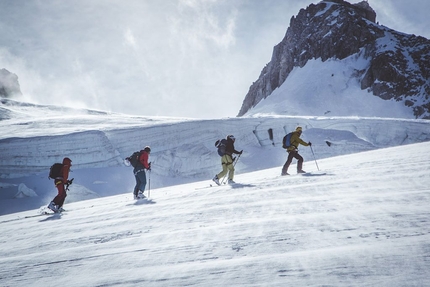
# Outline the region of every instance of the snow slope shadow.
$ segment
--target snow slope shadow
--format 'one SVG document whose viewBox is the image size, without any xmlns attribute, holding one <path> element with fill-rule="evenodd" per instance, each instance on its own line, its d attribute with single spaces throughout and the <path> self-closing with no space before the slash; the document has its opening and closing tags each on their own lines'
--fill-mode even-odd
<svg viewBox="0 0 430 287">
<path fill-rule="evenodd" d="M 328 174 L 324 172 L 309 172 L 301 174 L 303 176 L 309 176 L 307 177 L 314 176 L 334 176 L 334 174 Z"/>
<path fill-rule="evenodd" d="M 143 205 L 154 204 L 157 202 L 151 199 L 139 199 L 141 200 L 136 200 L 134 203 L 126 205 L 128 206 L 135 205 L 135 206 L 139 205 Z"/>
<path fill-rule="evenodd" d="M 251 187 L 255 187 L 255 185 L 251 184 L 246 184 L 236 183 L 231 185 L 230 185 L 232 189 L 244 188 Z"/>
<path fill-rule="evenodd" d="M 61 219 L 62 215 L 60 214 L 48 214 L 50 215 L 46 215 L 44 216 L 49 216 L 43 219 L 39 220 L 39 222 L 45 222 L 55 220 Z"/>
</svg>

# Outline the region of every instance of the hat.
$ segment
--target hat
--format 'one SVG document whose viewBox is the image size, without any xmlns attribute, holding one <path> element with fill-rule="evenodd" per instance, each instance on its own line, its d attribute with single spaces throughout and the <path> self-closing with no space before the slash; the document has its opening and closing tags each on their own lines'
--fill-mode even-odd
<svg viewBox="0 0 430 287">
<path fill-rule="evenodd" d="M 151 148 L 148 146 L 147 145 L 144 149 L 144 151 L 149 152 L 151 152 Z"/>
<path fill-rule="evenodd" d="M 235 141 L 235 137 L 233 135 L 229 135 L 228 134 L 227 139 L 232 139 L 230 140 Z"/>
<path fill-rule="evenodd" d="M 298 131 L 302 132 L 302 127 L 298 126 L 296 129 L 296 131 Z"/>
</svg>

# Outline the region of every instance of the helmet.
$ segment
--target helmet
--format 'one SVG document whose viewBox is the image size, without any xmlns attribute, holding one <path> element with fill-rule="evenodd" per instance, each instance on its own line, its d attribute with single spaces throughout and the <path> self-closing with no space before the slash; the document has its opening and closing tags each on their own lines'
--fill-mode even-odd
<svg viewBox="0 0 430 287">
<path fill-rule="evenodd" d="M 233 135 L 229 135 L 228 134 L 227 139 L 231 139 L 234 143 L 235 140 L 235 137 Z"/>
<path fill-rule="evenodd" d="M 148 146 L 147 145 L 144 149 L 144 151 L 148 152 L 149 154 L 151 152 L 151 148 Z"/>
<path fill-rule="evenodd" d="M 296 131 L 302 132 L 302 127 L 298 126 L 296 129 Z"/>
</svg>

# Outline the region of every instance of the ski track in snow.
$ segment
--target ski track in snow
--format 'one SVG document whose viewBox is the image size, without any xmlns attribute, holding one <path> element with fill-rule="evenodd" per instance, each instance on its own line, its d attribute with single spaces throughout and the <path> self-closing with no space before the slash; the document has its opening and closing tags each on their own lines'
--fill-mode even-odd
<svg viewBox="0 0 430 287">
<path fill-rule="evenodd" d="M 48 286 L 54 282 L 61 285 L 76 286 L 293 286 L 430 286 L 430 280 L 427 273 L 430 267 L 430 178 L 430 142 L 328 158 L 317 162 L 326 175 L 309 177 L 298 175 L 281 177 L 277 168 L 236 175 L 237 185 L 196 189 L 208 185 L 208 181 L 151 190 L 152 201 L 133 201 L 129 194 L 71 203 L 63 215 L 22 218 L 34 211 L 1 216 L 0 276 L 3 286 Z M 308 163 L 308 171 L 318 173 L 315 166 Z"/>
</svg>

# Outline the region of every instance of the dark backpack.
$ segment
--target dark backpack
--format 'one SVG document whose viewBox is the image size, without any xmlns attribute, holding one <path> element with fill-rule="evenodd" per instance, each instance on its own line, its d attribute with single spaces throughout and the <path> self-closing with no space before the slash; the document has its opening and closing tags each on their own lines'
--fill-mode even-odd
<svg viewBox="0 0 430 287">
<path fill-rule="evenodd" d="M 133 167 L 136 167 L 139 161 L 139 158 L 142 152 L 143 151 L 137 151 L 135 152 L 130 156 L 126 158 L 130 163 Z"/>
<path fill-rule="evenodd" d="M 290 145 L 291 147 L 291 137 L 293 133 L 293 132 L 290 133 L 284 136 L 282 143 L 283 143 L 282 147 L 285 149 L 287 149 Z"/>
<path fill-rule="evenodd" d="M 49 178 L 54 179 L 60 177 L 62 177 L 61 170 L 63 166 L 63 164 L 59 163 L 55 163 L 50 167 Z"/>
<path fill-rule="evenodd" d="M 220 139 L 222 140 L 217 140 L 215 143 L 215 148 L 216 146 L 218 150 L 218 154 L 221 156 L 225 155 L 226 149 L 227 140 L 225 139 Z"/>
</svg>

